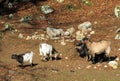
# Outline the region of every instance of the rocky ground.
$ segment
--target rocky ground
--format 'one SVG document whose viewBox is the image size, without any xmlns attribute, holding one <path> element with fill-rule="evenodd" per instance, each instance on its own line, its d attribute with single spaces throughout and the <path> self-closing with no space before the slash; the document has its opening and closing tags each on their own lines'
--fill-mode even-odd
<svg viewBox="0 0 120 81">
<path fill-rule="evenodd" d="M 32 40 L 33 39 L 27 40 L 25 39 L 27 38 L 20 38 L 18 37 L 21 33 L 24 37 L 31 36 L 32 36 L 36 31 L 38 35 L 44 34 L 46 32 L 44 31 L 46 27 L 62 28 L 65 30 L 71 27 L 75 27 L 76 31 L 78 30 L 78 25 L 84 22 L 89 21 L 92 23 L 92 29 L 95 33 L 91 35 L 91 40 L 93 41 L 106 40 L 110 40 L 111 42 L 111 47 L 112 49 L 110 53 L 110 57 L 116 57 L 120 58 L 120 41 L 119 39 L 115 39 L 117 29 L 120 28 L 120 22 L 119 18 L 116 17 L 114 13 L 114 9 L 116 5 L 120 5 L 120 1 L 116 0 L 101 0 L 99 1 L 91 0 L 92 4 L 90 5 L 85 4 L 80 0 L 76 0 L 72 1 L 66 0 L 64 2 L 60 3 L 55 0 L 42 0 L 35 5 L 32 3 L 27 3 L 21 4 L 21 5 L 15 13 L 12 13 L 13 17 L 11 18 L 10 14 L 6 14 L 0 17 L 0 30 L 4 30 L 5 29 L 5 25 L 6 23 L 10 23 L 17 31 L 7 31 L 3 33 L 0 32 L 0 81 L 82 81 L 119 81 L 120 79 L 120 66 L 119 68 L 120 63 L 118 59 L 117 63 L 118 61 L 118 68 L 114 69 L 108 65 L 108 62 L 93 64 L 90 62 L 86 61 L 86 58 L 81 58 L 74 47 L 75 47 L 75 42 L 66 42 L 66 45 L 61 45 L 61 43 L 60 42 L 56 42 L 52 40 L 42 40 L 38 39 Z M 61 59 L 56 61 L 51 61 L 45 62 L 41 61 L 41 56 L 39 56 L 39 51 L 38 47 L 40 43 L 42 43 L 45 42 L 53 45 L 62 55 L 61 54 Z M 14 60 L 10 58 L 13 53 L 23 53 L 27 51 L 32 51 L 35 53 L 33 59 L 34 63 L 34 67 L 31 68 L 28 64 L 23 70 L 20 66 L 19 68 L 19 63 L 18 63 Z M 43 14 L 40 10 L 42 5 L 49 5 L 54 8 L 54 12 L 50 14 Z M 19 20 L 25 16 L 30 16 L 28 15 L 32 16 L 32 20 L 31 20 L 26 23 L 27 22 L 22 22 Z"/>
</svg>

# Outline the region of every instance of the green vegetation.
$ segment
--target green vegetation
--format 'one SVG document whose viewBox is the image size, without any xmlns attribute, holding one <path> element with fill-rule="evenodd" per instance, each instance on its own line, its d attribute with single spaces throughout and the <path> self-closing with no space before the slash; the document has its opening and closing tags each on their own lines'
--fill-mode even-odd
<svg viewBox="0 0 120 81">
<path fill-rule="evenodd" d="M 88 6 L 92 6 L 93 4 L 91 1 L 87 0 L 82 0 L 82 2 L 83 4 Z"/>
<path fill-rule="evenodd" d="M 32 20 L 33 19 L 31 15 L 27 15 L 23 17 L 23 19 L 22 17 L 20 21 L 23 22 L 28 22 Z"/>
<path fill-rule="evenodd" d="M 74 4 L 69 3 L 69 4 L 64 5 L 61 10 L 68 10 L 73 11 L 79 8 Z"/>
</svg>

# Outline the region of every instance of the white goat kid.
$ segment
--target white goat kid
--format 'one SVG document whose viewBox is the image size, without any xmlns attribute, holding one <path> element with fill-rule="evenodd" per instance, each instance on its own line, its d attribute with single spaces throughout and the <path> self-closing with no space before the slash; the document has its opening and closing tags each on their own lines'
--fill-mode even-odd
<svg viewBox="0 0 120 81">
<path fill-rule="evenodd" d="M 13 59 L 17 59 L 15 60 L 18 61 L 22 66 L 23 68 L 24 66 L 24 62 L 28 62 L 29 60 L 30 65 L 33 66 L 33 52 L 31 51 L 32 52 L 27 52 L 22 54 L 16 55 L 18 54 L 12 54 L 11 58 Z"/>
<path fill-rule="evenodd" d="M 43 57 L 41 59 L 45 61 L 47 61 L 47 59 L 48 59 L 52 60 L 53 56 L 56 60 L 59 58 L 59 53 L 55 50 L 53 46 L 46 43 L 43 43 L 39 45 L 39 49 L 40 55 Z"/>
</svg>

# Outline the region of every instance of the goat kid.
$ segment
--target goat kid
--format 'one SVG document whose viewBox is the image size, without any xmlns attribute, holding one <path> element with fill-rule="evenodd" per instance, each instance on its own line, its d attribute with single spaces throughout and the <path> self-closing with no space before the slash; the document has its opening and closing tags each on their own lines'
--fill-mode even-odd
<svg viewBox="0 0 120 81">
<path fill-rule="evenodd" d="M 43 43 L 39 45 L 39 52 L 42 57 L 41 59 L 45 61 L 47 61 L 47 59 L 53 60 L 54 57 L 56 60 L 58 59 L 60 54 L 59 54 L 53 46 L 46 43 Z"/>
<path fill-rule="evenodd" d="M 16 55 L 18 54 L 12 54 L 11 58 L 16 60 L 17 61 L 21 64 L 22 68 L 24 68 L 24 62 L 28 62 L 29 60 L 31 68 L 33 65 L 33 52 L 31 51 L 32 52 L 27 52 L 22 54 Z"/>
</svg>

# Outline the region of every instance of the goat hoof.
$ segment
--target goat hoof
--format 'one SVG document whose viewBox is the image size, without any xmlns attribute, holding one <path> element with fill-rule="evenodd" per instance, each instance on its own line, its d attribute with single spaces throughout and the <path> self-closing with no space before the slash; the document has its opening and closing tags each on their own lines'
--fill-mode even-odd
<svg viewBox="0 0 120 81">
<path fill-rule="evenodd" d="M 20 68 L 24 69 L 26 67 L 23 66 Z"/>
<path fill-rule="evenodd" d="M 29 66 L 33 67 L 34 64 L 33 63 Z"/>
<path fill-rule="evenodd" d="M 96 64 L 96 62 L 92 62 L 92 64 Z"/>
</svg>

